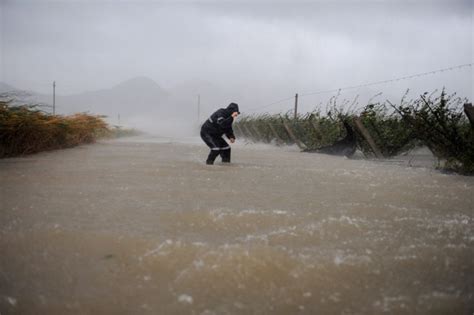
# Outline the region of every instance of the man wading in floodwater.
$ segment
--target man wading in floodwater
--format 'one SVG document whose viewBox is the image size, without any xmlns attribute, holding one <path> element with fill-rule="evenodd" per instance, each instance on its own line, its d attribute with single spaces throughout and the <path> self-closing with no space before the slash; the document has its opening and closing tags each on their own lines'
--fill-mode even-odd
<svg viewBox="0 0 474 315">
<path fill-rule="evenodd" d="M 235 143 L 235 138 L 232 127 L 232 124 L 235 118 L 240 114 L 238 104 L 232 102 L 226 109 L 222 108 L 213 113 L 210 117 L 202 126 L 200 135 L 204 142 L 209 146 L 211 150 L 205 164 L 212 165 L 219 154 L 220 155 L 223 163 L 230 163 L 231 155 L 231 149 L 228 143 L 223 138 L 224 133 L 231 143 Z"/>
</svg>

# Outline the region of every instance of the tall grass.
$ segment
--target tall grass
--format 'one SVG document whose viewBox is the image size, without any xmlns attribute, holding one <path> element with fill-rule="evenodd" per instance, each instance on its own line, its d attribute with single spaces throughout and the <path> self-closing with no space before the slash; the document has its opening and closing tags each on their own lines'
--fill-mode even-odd
<svg viewBox="0 0 474 315">
<path fill-rule="evenodd" d="M 112 131 L 104 120 L 104 116 L 93 115 L 81 113 L 68 116 L 56 115 L 52 115 L 44 112 L 37 106 L 33 105 L 11 106 L 9 102 L 2 101 L 0 104 L 0 157 L 7 157 L 34 153 L 42 151 L 56 149 L 72 147 L 82 144 L 95 142 L 97 138 L 109 137 L 112 135 Z"/>
</svg>

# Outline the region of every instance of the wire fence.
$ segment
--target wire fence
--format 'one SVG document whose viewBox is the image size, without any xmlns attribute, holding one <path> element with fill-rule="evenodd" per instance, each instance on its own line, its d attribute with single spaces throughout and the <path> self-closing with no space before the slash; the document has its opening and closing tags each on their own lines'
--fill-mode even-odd
<svg viewBox="0 0 474 315">
<path fill-rule="evenodd" d="M 427 146 L 439 160 L 445 161 L 446 168 L 468 174 L 474 174 L 474 108 L 468 101 L 453 94 L 447 96 L 443 89 L 440 96 L 432 95 L 422 95 L 419 99 L 403 102 L 399 105 L 388 103 L 367 104 L 360 112 L 340 112 L 334 104 L 326 113 L 314 112 L 294 116 L 287 114 L 263 114 L 243 117 L 234 123 L 236 135 L 254 142 L 261 142 L 279 145 L 297 145 L 302 151 L 324 153 L 351 157 L 358 149 L 367 158 L 390 158 L 422 145 Z"/>
</svg>

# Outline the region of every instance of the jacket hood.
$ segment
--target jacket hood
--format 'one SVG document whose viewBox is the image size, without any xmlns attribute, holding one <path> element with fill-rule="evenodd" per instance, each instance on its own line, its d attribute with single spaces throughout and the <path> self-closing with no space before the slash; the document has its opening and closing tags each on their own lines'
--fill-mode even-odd
<svg viewBox="0 0 474 315">
<path fill-rule="evenodd" d="M 226 109 L 232 112 L 238 112 L 240 115 L 240 113 L 239 109 L 238 104 L 234 103 L 230 103 Z"/>
</svg>

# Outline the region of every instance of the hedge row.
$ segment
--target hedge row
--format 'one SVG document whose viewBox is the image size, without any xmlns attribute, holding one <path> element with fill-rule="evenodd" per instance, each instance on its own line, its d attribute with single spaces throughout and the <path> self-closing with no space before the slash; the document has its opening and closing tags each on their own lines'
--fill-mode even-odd
<svg viewBox="0 0 474 315">
<path fill-rule="evenodd" d="M 354 118 L 358 119 L 363 125 L 384 157 L 392 157 L 409 150 L 416 146 L 426 145 L 442 163 L 444 168 L 467 174 L 474 174 L 474 128 L 463 109 L 470 106 L 465 99 L 458 97 L 454 94 L 448 96 L 443 89 L 440 95 L 436 96 L 425 93 L 416 99 L 408 100 L 404 96 L 398 106 L 388 101 L 368 104 L 359 110 L 344 109 L 344 106 L 338 106 L 336 97 L 330 100 L 324 112 L 318 110 L 295 117 L 289 113 L 272 115 L 268 114 L 256 115 L 242 117 L 236 124 L 236 130 L 240 131 L 242 136 L 258 141 L 290 144 L 295 142 L 285 125 L 289 127 L 294 136 L 312 151 L 333 144 L 347 134 L 343 122 L 348 123 L 356 133 L 356 146 L 368 157 L 374 156 L 374 151 L 355 124 Z"/>
<path fill-rule="evenodd" d="M 111 129 L 104 120 L 104 116 L 93 115 L 81 113 L 68 116 L 56 115 L 51 115 L 40 110 L 38 106 L 32 105 L 12 106 L 7 102 L 0 102 L 0 158 L 35 153 L 41 151 L 72 147 L 77 145 L 95 142 L 98 138 L 122 136 L 135 134 L 136 132 L 122 129 L 117 127 Z"/>
</svg>

